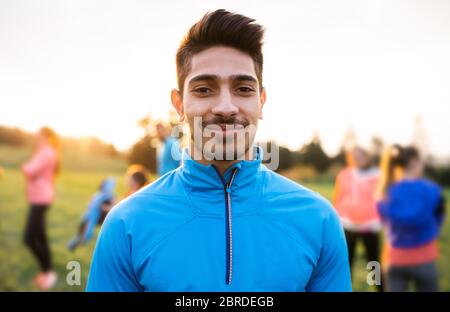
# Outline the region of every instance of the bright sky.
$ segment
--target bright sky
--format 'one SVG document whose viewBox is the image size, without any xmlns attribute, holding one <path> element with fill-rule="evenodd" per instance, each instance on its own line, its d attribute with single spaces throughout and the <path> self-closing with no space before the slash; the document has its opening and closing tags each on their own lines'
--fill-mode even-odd
<svg viewBox="0 0 450 312">
<path fill-rule="evenodd" d="M 170 105 L 170 90 L 176 83 L 174 57 L 178 44 L 190 26 L 209 10 L 223 8 L 250 16 L 266 27 L 264 83 L 268 94 L 264 118 L 259 131 L 259 139 L 273 139 L 294 149 L 308 141 L 317 129 L 327 152 L 336 152 L 347 129 L 351 126 L 363 141 L 376 134 L 391 142 L 408 143 L 412 138 L 415 116 L 421 115 L 433 153 L 450 156 L 450 1 L 425 0 L 421 1 L 371 0 L 337 1 L 332 0 L 290 1 L 195 1 L 97 0 L 73 1 L 0 0 L 0 124 L 35 130 L 46 123 L 62 134 L 78 136 L 94 135 L 125 149 L 140 137 L 141 131 L 135 122 L 149 113 L 158 118 L 167 118 Z"/>
</svg>

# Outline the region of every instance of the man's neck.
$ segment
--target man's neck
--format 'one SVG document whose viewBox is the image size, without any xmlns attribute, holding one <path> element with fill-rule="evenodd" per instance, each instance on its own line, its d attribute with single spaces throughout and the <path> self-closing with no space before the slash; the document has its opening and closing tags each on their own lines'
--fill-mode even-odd
<svg viewBox="0 0 450 312">
<path fill-rule="evenodd" d="M 201 151 L 196 150 L 196 155 L 202 155 L 201 159 L 194 159 L 191 153 L 191 158 L 200 163 L 204 165 L 213 165 L 218 169 L 219 173 L 223 176 L 227 169 L 234 164 L 240 161 L 241 160 L 253 160 L 253 153 L 251 152 L 252 148 L 249 148 L 246 152 L 244 158 L 240 157 L 242 158 L 235 160 L 207 160 L 203 155 Z M 190 151 L 194 151 L 195 147 L 194 144 L 190 144 Z"/>
</svg>

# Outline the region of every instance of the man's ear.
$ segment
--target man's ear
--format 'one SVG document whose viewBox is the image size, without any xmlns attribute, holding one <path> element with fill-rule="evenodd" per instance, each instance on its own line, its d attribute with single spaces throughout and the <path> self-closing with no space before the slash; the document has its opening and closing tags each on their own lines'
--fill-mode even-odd
<svg viewBox="0 0 450 312">
<path fill-rule="evenodd" d="M 177 89 L 172 89 L 171 94 L 171 101 L 173 106 L 177 113 L 179 118 L 179 122 L 184 122 L 185 117 L 184 114 L 184 109 L 183 104 L 182 97 L 180 93 Z"/>
<path fill-rule="evenodd" d="M 260 97 L 260 101 L 261 105 L 260 106 L 259 119 L 263 120 L 263 107 L 266 101 L 266 91 L 264 87 L 263 87 L 261 91 Z"/>
</svg>

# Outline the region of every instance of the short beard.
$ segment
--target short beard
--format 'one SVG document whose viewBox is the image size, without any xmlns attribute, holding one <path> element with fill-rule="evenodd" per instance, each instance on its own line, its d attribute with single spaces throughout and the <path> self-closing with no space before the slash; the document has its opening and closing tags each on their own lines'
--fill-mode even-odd
<svg viewBox="0 0 450 312">
<path fill-rule="evenodd" d="M 194 158 L 200 157 L 210 161 L 228 161 L 243 160 L 248 153 L 253 144 L 256 132 L 256 125 L 250 124 L 247 120 L 234 118 L 223 118 L 217 117 L 207 121 L 202 121 L 200 117 L 194 117 L 193 132 L 191 129 L 191 137 L 194 147 L 197 152 Z M 225 126 L 227 131 L 237 129 L 237 131 L 231 135 L 225 136 L 222 132 L 222 127 L 220 125 Z M 201 155 L 197 154 L 199 150 Z"/>
</svg>

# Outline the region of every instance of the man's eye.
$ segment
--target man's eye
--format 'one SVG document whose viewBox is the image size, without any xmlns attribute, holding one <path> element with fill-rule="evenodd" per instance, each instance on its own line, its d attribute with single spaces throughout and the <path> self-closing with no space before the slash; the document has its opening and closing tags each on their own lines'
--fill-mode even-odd
<svg viewBox="0 0 450 312">
<path fill-rule="evenodd" d="M 207 95 L 213 92 L 212 91 L 210 88 L 204 87 L 200 87 L 193 90 L 193 92 L 197 94 L 203 95 Z"/>
<path fill-rule="evenodd" d="M 243 93 L 250 93 L 254 91 L 252 88 L 246 87 L 239 87 L 237 90 L 238 92 Z"/>
</svg>

